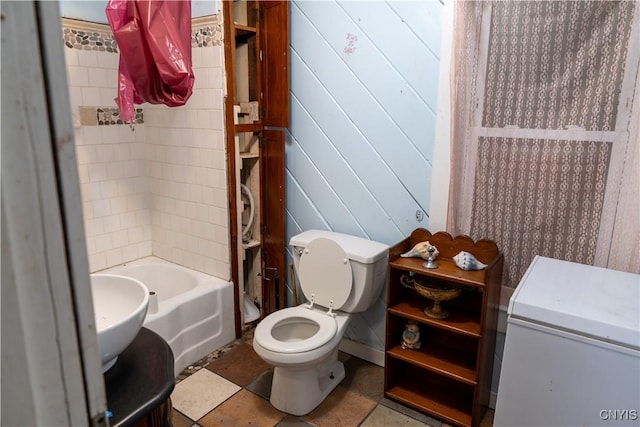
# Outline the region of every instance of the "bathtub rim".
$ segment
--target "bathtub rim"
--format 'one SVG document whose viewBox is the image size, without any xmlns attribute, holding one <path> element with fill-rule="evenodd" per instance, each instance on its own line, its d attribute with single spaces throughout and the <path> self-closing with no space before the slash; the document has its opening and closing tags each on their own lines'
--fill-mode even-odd
<svg viewBox="0 0 640 427">
<path fill-rule="evenodd" d="M 201 297 L 216 289 L 221 289 L 229 285 L 234 286 L 231 281 L 207 274 L 152 255 L 102 270 L 98 273 L 105 274 L 119 274 L 125 276 L 127 267 L 149 266 L 155 264 L 168 266 L 176 269 L 188 275 L 193 276 L 196 280 L 196 286 L 168 299 L 161 300 L 158 296 L 158 313 L 148 313 L 145 322 L 154 320 L 169 314 L 180 307 L 183 303 L 187 302 L 193 298 Z M 150 292 L 155 290 L 142 280 Z"/>
</svg>

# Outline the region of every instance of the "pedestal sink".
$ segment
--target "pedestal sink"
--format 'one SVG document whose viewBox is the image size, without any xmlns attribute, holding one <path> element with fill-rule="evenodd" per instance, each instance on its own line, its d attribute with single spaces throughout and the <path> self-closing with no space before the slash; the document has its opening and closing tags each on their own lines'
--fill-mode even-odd
<svg viewBox="0 0 640 427">
<path fill-rule="evenodd" d="M 146 286 L 138 280 L 128 277 L 110 274 L 91 274 L 91 282 L 92 294 L 99 349 L 104 373 L 115 364 L 118 356 L 133 340 L 137 335 L 142 325 L 146 315 L 149 299 L 149 292 Z"/>
</svg>

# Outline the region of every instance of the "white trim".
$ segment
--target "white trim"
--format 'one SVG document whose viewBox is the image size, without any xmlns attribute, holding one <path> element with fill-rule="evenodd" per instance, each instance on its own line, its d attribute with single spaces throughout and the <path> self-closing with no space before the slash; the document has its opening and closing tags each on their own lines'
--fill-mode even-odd
<svg viewBox="0 0 640 427">
<path fill-rule="evenodd" d="M 58 96 L 66 92 L 67 84 L 62 56 L 49 43 L 59 43 L 60 20 L 56 3 L 25 1 L 21 2 L 0 2 L 3 18 L 2 35 L 2 50 L 13 60 L 4 62 L 2 70 L 2 92 L 3 103 L 2 116 L 2 234 L 3 274 L 2 387 L 7 393 L 2 393 L 3 425 L 108 425 L 102 414 L 107 406 L 101 370 L 94 372 L 99 362 L 97 347 L 94 354 L 87 352 L 84 360 L 79 345 L 78 328 L 97 345 L 88 281 L 88 269 L 80 270 L 82 262 L 67 257 L 87 257 L 83 235 L 76 232 L 83 227 L 81 219 L 67 231 L 64 215 L 70 201 L 78 198 L 70 185 L 77 180 L 74 156 L 68 157 L 73 139 L 68 101 Z M 85 289 L 77 294 L 72 290 L 72 280 L 85 276 Z M 84 308 L 80 323 L 76 325 L 76 309 L 79 305 Z M 70 168 L 58 177 L 56 173 L 57 168 Z M 67 194 L 62 201 L 60 184 Z M 75 207 L 77 215 L 81 208 L 79 202 Z M 91 372 L 90 379 L 85 378 L 85 372 Z M 70 264 L 74 264 L 74 271 L 69 271 Z"/>
<path fill-rule="evenodd" d="M 451 57 L 453 38 L 453 11 L 454 1 L 446 1 L 443 6 L 442 17 L 441 55 L 440 60 L 438 96 L 432 170 L 428 228 L 432 230 L 446 230 L 447 223 L 451 165 Z"/>
<path fill-rule="evenodd" d="M 497 392 L 491 391 L 490 394 L 488 407 L 495 410 L 496 406 L 497 398 Z"/>
<path fill-rule="evenodd" d="M 358 342 L 343 338 L 339 345 L 339 350 L 379 366 L 384 367 L 385 355 L 384 351 L 375 349 Z"/>
<path fill-rule="evenodd" d="M 57 165 L 57 178 L 59 182 L 59 201 L 63 215 L 65 247 L 67 252 L 67 266 L 76 320 L 80 356 L 82 360 L 87 404 L 91 419 L 100 419 L 106 411 L 106 398 L 104 390 L 104 381 L 96 332 L 89 275 L 89 266 L 86 245 L 80 188 L 69 97 L 64 50 L 63 44 L 59 43 L 60 29 L 59 9 L 55 2 L 38 2 L 37 7 L 41 37 L 43 61 L 45 65 L 45 79 L 48 83 L 46 88 L 52 136 L 55 142 L 54 149 L 54 160 Z"/>
<path fill-rule="evenodd" d="M 606 267 L 608 263 L 616 217 L 616 212 L 619 200 L 626 153 L 630 144 L 639 142 L 630 138 L 629 130 L 631 118 L 638 120 L 637 114 L 634 118 L 631 113 L 634 103 L 639 102 L 633 99 L 635 87 L 640 84 L 640 3 L 635 6 L 625 67 L 625 71 L 621 88 L 615 125 L 616 135 L 610 156 L 608 173 L 600 225 L 594 261 L 594 265 Z"/>
</svg>

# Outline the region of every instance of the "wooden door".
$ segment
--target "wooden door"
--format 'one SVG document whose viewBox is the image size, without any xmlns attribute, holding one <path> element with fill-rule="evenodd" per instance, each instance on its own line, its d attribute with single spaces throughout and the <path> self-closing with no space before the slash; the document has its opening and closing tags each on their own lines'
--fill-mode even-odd
<svg viewBox="0 0 640 427">
<path fill-rule="evenodd" d="M 263 316 L 285 307 L 286 271 L 285 250 L 286 228 L 285 213 L 285 193 L 284 132 L 275 130 L 264 130 L 262 134 L 260 155 L 262 191 L 261 195 L 262 272 L 263 280 L 262 284 Z"/>
</svg>

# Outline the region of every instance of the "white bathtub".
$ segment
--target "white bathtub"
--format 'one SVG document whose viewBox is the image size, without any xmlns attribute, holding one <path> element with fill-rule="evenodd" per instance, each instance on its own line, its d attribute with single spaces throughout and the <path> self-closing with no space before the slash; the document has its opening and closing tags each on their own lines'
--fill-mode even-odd
<svg viewBox="0 0 640 427">
<path fill-rule="evenodd" d="M 170 346 L 174 355 L 176 376 L 186 367 L 235 339 L 233 286 L 230 282 L 171 263 L 155 257 L 148 257 L 105 270 L 100 272 L 124 275 L 138 279 L 146 285 L 150 292 L 156 292 L 158 310 L 154 313 L 152 300 L 143 326 L 160 335 Z"/>
</svg>

